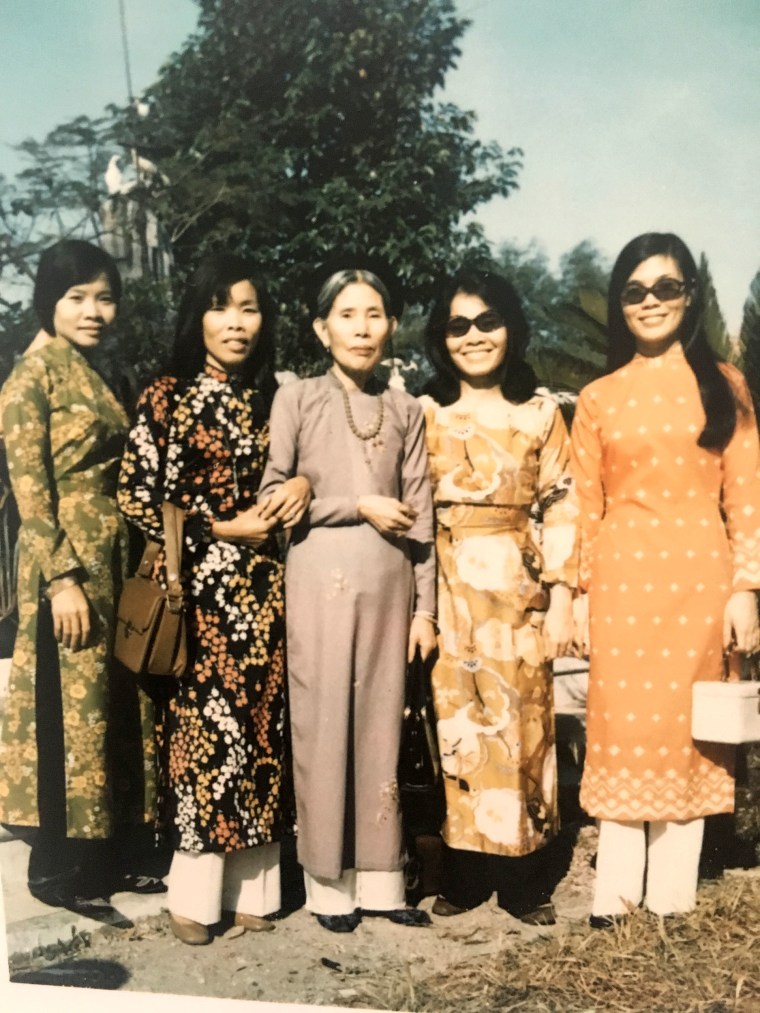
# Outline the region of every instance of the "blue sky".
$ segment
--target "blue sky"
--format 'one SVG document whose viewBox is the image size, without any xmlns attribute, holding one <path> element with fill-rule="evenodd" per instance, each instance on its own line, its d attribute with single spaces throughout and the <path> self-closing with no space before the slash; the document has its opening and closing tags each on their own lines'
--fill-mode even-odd
<svg viewBox="0 0 760 1013">
<path fill-rule="evenodd" d="M 634 234 L 651 229 L 678 231 L 696 253 L 707 252 L 723 310 L 732 331 L 738 331 L 743 303 L 760 262 L 760 9 L 757 0 L 458 0 L 459 11 L 474 21 L 461 43 L 462 59 L 447 80 L 446 97 L 478 112 L 480 137 L 525 149 L 519 190 L 508 199 L 494 201 L 478 214 L 492 240 L 539 241 L 553 260 L 585 238 L 592 238 L 611 259 Z M 124 102 L 126 93 L 117 0 L 0 0 L 0 19 L 4 56 L 0 72 L 0 172 L 10 176 L 19 166 L 9 147 L 27 136 L 42 137 L 48 129 L 80 113 L 96 116 L 108 102 Z M 197 9 L 191 0 L 125 0 L 134 90 L 143 90 L 195 26 Z"/>
</svg>

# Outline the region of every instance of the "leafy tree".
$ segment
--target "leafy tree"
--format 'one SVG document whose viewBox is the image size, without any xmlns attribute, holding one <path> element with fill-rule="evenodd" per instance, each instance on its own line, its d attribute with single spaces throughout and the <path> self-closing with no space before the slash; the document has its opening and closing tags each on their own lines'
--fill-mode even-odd
<svg viewBox="0 0 760 1013">
<path fill-rule="evenodd" d="M 558 277 L 552 273 L 545 252 L 535 243 L 525 247 L 505 243 L 499 250 L 498 265 L 515 286 L 522 300 L 531 328 L 532 336 L 529 357 L 541 381 L 552 390 L 565 390 L 576 393 L 587 383 L 603 372 L 606 356 L 606 293 L 608 281 L 608 269 L 601 253 L 590 240 L 585 240 L 561 257 Z"/>
<path fill-rule="evenodd" d="M 735 356 L 733 347 L 718 300 L 706 255 L 701 253 L 698 265 L 698 273 L 704 290 L 704 324 L 708 343 L 719 358 L 726 361 L 732 361 Z"/>
<path fill-rule="evenodd" d="M 438 100 L 437 93 L 460 54 L 458 43 L 469 22 L 456 16 L 454 0 L 282 0 L 198 0 L 199 28 L 167 63 L 147 96 L 150 114 L 143 118 L 137 107 L 109 108 L 102 119 L 79 117 L 51 132 L 42 142 L 27 140 L 21 147 L 28 164 L 13 185 L 0 181 L 0 223 L 7 238 L 0 239 L 0 281 L 31 276 L 39 250 L 63 234 L 98 239 L 101 227 L 97 212 L 104 197 L 103 176 L 110 155 L 122 149 L 154 160 L 167 182 L 154 175 L 150 202 L 170 234 L 176 258 L 177 285 L 205 252 L 229 247 L 256 257 L 282 308 L 282 364 L 303 372 L 314 368 L 320 354 L 305 325 L 302 302 L 312 268 L 337 248 L 357 248 L 383 255 L 407 282 L 409 304 L 426 304 L 439 274 L 457 262 L 466 250 L 487 250 L 481 227 L 468 216 L 494 195 L 506 196 L 516 187 L 520 152 L 477 140 L 474 114 Z M 131 352 L 141 370 L 166 322 L 150 300 L 167 296 L 164 289 L 141 286 L 132 303 L 149 317 L 130 316 L 129 299 L 120 318 L 130 322 Z"/>
<path fill-rule="evenodd" d="M 407 283 L 409 303 L 427 303 L 438 275 L 456 262 L 467 249 L 486 248 L 481 227 L 464 217 L 495 195 L 508 195 L 517 184 L 520 151 L 482 143 L 474 136 L 475 116 L 434 97 L 460 53 L 457 44 L 468 23 L 456 15 L 453 0 L 291 0 L 200 0 L 199 30 L 164 68 L 148 97 L 154 112 L 143 120 L 131 111 L 119 123 L 122 143 L 136 146 L 158 163 L 171 182 L 158 200 L 159 215 L 170 231 L 180 272 L 186 271 L 206 250 L 229 246 L 255 254 L 284 309 L 283 363 L 300 370 L 311 368 L 319 351 L 299 326 L 299 304 L 314 266 L 338 248 L 367 249 L 386 257 Z"/>
<path fill-rule="evenodd" d="M 742 368 L 752 394 L 756 416 L 760 421 L 760 272 L 758 272 L 751 283 L 749 294 L 744 304 L 743 317 L 740 333 L 740 343 Z"/>
</svg>

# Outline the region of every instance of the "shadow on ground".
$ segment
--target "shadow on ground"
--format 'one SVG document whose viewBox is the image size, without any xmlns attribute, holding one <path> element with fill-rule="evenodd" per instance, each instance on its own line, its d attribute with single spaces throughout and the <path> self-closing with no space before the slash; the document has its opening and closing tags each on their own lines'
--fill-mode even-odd
<svg viewBox="0 0 760 1013">
<path fill-rule="evenodd" d="M 117 990 L 124 987 L 130 978 L 129 972 L 120 964 L 113 961 L 90 959 L 69 959 L 48 967 L 18 972 L 10 976 L 11 983 L 92 988 L 107 990 Z"/>
</svg>

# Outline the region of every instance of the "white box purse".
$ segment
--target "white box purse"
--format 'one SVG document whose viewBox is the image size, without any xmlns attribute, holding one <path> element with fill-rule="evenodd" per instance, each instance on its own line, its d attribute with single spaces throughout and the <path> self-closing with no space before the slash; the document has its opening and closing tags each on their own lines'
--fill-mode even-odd
<svg viewBox="0 0 760 1013">
<path fill-rule="evenodd" d="M 755 677 L 736 681 L 696 681 L 692 687 L 692 737 L 696 740 L 737 744 L 760 741 L 760 681 L 756 680 L 756 661 L 733 653 L 727 658 L 727 674 L 734 675 L 749 672 Z"/>
</svg>

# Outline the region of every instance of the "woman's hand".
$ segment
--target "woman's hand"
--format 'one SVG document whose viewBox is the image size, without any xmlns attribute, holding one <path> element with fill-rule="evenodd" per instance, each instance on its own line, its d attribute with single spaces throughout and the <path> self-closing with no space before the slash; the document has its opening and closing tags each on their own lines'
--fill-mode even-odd
<svg viewBox="0 0 760 1013">
<path fill-rule="evenodd" d="M 734 592 L 729 599 L 724 610 L 723 631 L 723 646 L 725 650 L 733 646 L 740 652 L 750 654 L 757 652 L 760 648 L 760 623 L 758 619 L 757 603 L 754 592 L 750 590 Z"/>
<path fill-rule="evenodd" d="M 360 496 L 357 502 L 357 508 L 359 516 L 368 522 L 382 535 L 401 536 L 410 530 L 413 525 L 417 515 L 415 510 L 410 506 L 394 498 L 377 495 Z"/>
<path fill-rule="evenodd" d="M 429 617 L 421 615 L 414 615 L 411 623 L 408 644 L 408 663 L 412 662 L 418 648 L 423 662 L 435 650 L 437 643 L 434 621 Z"/>
<path fill-rule="evenodd" d="M 286 530 L 290 529 L 299 523 L 311 502 L 312 494 L 311 486 L 308 480 L 302 476 L 296 476 L 287 480 L 270 495 L 259 504 L 262 518 L 266 520 L 272 519 Z"/>
<path fill-rule="evenodd" d="M 214 521 L 212 525 L 212 534 L 216 539 L 244 545 L 251 548 L 255 548 L 261 545 L 267 539 L 277 523 L 276 519 L 262 517 L 262 505 L 254 505 L 243 511 L 239 512 L 234 519 Z"/>
<path fill-rule="evenodd" d="M 53 630 L 55 638 L 62 646 L 73 651 L 78 651 L 87 645 L 91 630 L 89 601 L 79 584 L 71 584 L 52 594 L 50 599 L 53 622 Z"/>
<path fill-rule="evenodd" d="M 546 659 L 550 660 L 565 656 L 571 651 L 573 639 L 572 593 L 570 587 L 557 583 L 550 588 L 550 604 L 545 617 L 543 627 L 543 635 Z"/>
</svg>

